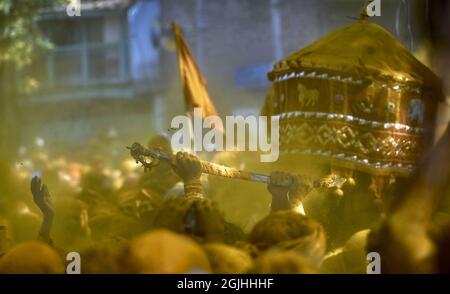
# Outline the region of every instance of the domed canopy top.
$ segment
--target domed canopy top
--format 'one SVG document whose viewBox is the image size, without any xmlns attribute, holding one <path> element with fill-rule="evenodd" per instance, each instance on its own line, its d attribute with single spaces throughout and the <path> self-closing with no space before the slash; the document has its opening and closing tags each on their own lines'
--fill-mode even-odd
<svg viewBox="0 0 450 294">
<path fill-rule="evenodd" d="M 269 79 L 273 81 L 277 75 L 294 71 L 305 67 L 320 68 L 326 67 L 327 69 L 352 75 L 368 77 L 369 75 L 373 80 L 411 84 L 423 88 L 438 88 L 440 84 L 439 80 L 433 72 L 419 61 L 393 36 L 380 26 L 374 23 L 370 23 L 365 20 L 360 20 L 327 34 L 311 44 L 275 64 L 273 71 L 269 73 Z"/>
<path fill-rule="evenodd" d="M 275 64 L 274 68 L 268 75 L 273 84 L 262 111 L 265 115 L 280 116 L 280 150 L 282 154 L 317 156 L 333 162 L 337 166 L 354 168 L 378 175 L 409 175 L 413 170 L 419 158 L 430 145 L 438 101 L 443 99 L 440 80 L 434 73 L 419 61 L 397 40 L 379 25 L 361 20 L 330 33 L 297 52 Z"/>
</svg>

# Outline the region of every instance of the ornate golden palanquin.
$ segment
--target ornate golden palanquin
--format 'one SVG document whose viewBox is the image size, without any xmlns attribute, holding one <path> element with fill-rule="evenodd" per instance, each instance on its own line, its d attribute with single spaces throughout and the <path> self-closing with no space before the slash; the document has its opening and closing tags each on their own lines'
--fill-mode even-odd
<svg viewBox="0 0 450 294">
<path fill-rule="evenodd" d="M 431 142 L 437 104 L 443 98 L 439 80 L 426 66 L 421 63 L 396 39 L 381 27 L 366 20 L 360 20 L 328 34 L 301 50 L 276 63 L 268 76 L 273 83 L 271 91 L 268 96 L 263 111 L 265 115 L 278 115 L 280 119 L 280 149 L 282 153 L 314 156 L 330 161 L 333 166 L 363 171 L 375 175 L 407 176 L 413 171 L 419 158 Z"/>
</svg>

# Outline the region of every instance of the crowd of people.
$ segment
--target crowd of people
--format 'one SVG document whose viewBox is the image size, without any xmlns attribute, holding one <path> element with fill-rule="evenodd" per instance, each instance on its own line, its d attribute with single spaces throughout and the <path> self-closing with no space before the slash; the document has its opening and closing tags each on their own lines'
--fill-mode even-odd
<svg viewBox="0 0 450 294">
<path fill-rule="evenodd" d="M 172 164 L 161 164 L 148 174 L 124 161 L 117 169 L 105 166 L 105 159 L 95 157 L 89 164 L 73 163 L 45 158 L 41 174 L 34 174 L 21 164 L 15 171 L 6 161 L 0 163 L 0 273 L 64 273 L 66 269 L 66 253 L 79 252 L 81 259 L 81 273 L 355 273 L 367 273 L 367 252 L 378 252 L 381 257 L 381 272 L 386 273 L 417 272 L 430 273 L 449 272 L 449 256 L 448 252 L 450 209 L 450 129 L 440 142 L 413 178 L 397 187 L 395 200 L 382 210 L 376 210 L 380 217 L 370 225 L 360 223 L 355 212 L 353 222 L 361 224 L 347 232 L 345 238 L 329 222 L 325 222 L 314 212 L 313 205 L 305 207 L 306 213 L 298 210 L 299 200 L 308 203 L 313 186 L 309 178 L 273 170 L 267 189 L 271 196 L 266 214 L 255 218 L 248 215 L 246 224 L 233 222 L 224 212 L 220 195 L 227 191 L 230 202 L 237 197 L 245 198 L 248 191 L 239 191 L 231 180 L 204 177 L 198 156 L 184 152 L 175 153 Z M 172 153 L 169 141 L 163 135 L 150 139 L 149 145 L 167 153 Z M 237 167 L 243 164 L 233 155 L 228 158 L 228 163 Z M 329 202 L 322 202 L 322 213 L 330 212 Z M 211 160 L 219 162 L 228 156 L 222 154 Z M 288 178 L 291 186 L 283 186 Z M 332 199 L 346 198 L 345 194 Z M 231 208 L 239 211 L 239 204 Z M 218 186 L 217 181 L 227 181 Z M 322 191 L 325 196 L 332 192 Z M 252 208 L 243 207 L 244 212 Z"/>
</svg>

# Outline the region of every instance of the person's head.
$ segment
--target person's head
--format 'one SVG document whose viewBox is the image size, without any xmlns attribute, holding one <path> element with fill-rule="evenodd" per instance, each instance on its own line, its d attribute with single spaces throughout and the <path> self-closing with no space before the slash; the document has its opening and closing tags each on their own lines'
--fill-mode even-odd
<svg viewBox="0 0 450 294">
<path fill-rule="evenodd" d="M 248 253 L 243 250 L 221 243 L 208 243 L 203 247 L 209 259 L 213 273 L 218 274 L 237 274 L 244 273 L 251 267 L 252 263 L 252 259 Z"/>
<path fill-rule="evenodd" d="M 252 274 L 310 274 L 317 273 L 317 270 L 315 266 L 311 264 L 309 260 L 299 255 L 292 251 L 274 250 L 269 250 L 261 255 L 254 261 L 253 266 L 248 272 Z"/>
<path fill-rule="evenodd" d="M 131 238 L 142 231 L 142 226 L 147 225 L 147 223 L 142 223 L 142 220 L 126 215 L 115 206 L 105 202 L 104 205 L 99 205 L 90 211 L 89 220 L 89 226 L 92 232 L 92 239 L 95 240 L 100 241 L 107 238 L 118 237 L 127 239 Z"/>
<path fill-rule="evenodd" d="M 154 230 L 147 233 L 142 234 L 131 241 L 129 245 L 124 251 L 121 264 L 123 271 L 131 273 L 164 274 L 183 274 L 195 272 L 211 272 L 211 269 L 208 258 L 202 248 L 191 239 L 167 230 Z"/>
<path fill-rule="evenodd" d="M 158 196 L 154 192 L 146 190 L 130 189 L 123 189 L 118 192 L 116 198 L 116 203 L 122 213 L 128 216 L 133 217 L 139 219 L 144 218 L 152 212 L 159 201 Z"/>
<path fill-rule="evenodd" d="M 259 249 L 264 250 L 271 248 L 277 248 L 283 250 L 290 250 L 317 264 L 319 263 L 325 252 L 326 248 L 326 236 L 323 228 L 319 223 L 308 217 L 292 211 L 279 211 L 270 214 L 255 225 L 249 236 L 249 241 L 257 246 Z"/>
<path fill-rule="evenodd" d="M 124 249 L 128 244 L 124 242 L 123 243 L 115 242 L 112 240 L 108 240 L 108 243 L 97 243 L 85 249 L 81 253 L 82 261 L 81 272 L 84 274 L 112 274 L 121 273 L 122 271 L 120 267 L 120 259 Z"/>
<path fill-rule="evenodd" d="M 53 274 L 64 273 L 65 267 L 62 259 L 56 250 L 44 243 L 36 241 L 32 241 L 30 242 L 22 243 L 13 248 L 0 259 L 0 274 Z"/>
<path fill-rule="evenodd" d="M 330 274 L 330 273 L 345 274 L 363 274 L 367 272 L 367 264 L 368 266 L 367 257 L 367 240 L 370 230 L 366 229 L 356 233 L 348 239 L 344 246 L 327 255 L 322 262 L 320 269 L 321 273 Z"/>
<path fill-rule="evenodd" d="M 152 149 L 156 148 L 163 152 L 170 154 L 172 153 L 172 149 L 171 144 L 169 138 L 163 135 L 155 135 L 149 139 L 148 144 L 147 143 L 148 148 Z"/>
<path fill-rule="evenodd" d="M 165 201 L 158 210 L 155 215 L 154 222 L 154 227 L 169 229 L 175 232 L 189 235 L 200 241 L 210 242 L 215 241 L 221 242 L 224 238 L 225 222 L 222 215 L 217 207 L 211 200 L 198 197 L 172 197 Z"/>
</svg>

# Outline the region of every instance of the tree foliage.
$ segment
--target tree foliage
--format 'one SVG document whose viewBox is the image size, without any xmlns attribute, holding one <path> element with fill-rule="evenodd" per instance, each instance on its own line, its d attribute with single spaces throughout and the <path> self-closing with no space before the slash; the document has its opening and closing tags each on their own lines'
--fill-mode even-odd
<svg viewBox="0 0 450 294">
<path fill-rule="evenodd" d="M 10 150 L 17 135 L 17 122 L 15 121 L 17 108 L 16 105 L 16 100 L 19 89 L 28 92 L 38 85 L 32 77 L 25 77 L 18 79 L 17 72 L 21 70 L 26 66 L 31 64 L 40 51 L 51 48 L 51 44 L 43 35 L 39 30 L 36 19 L 40 9 L 50 8 L 56 5 L 63 5 L 67 0 L 0 0 L 0 153 Z"/>
<path fill-rule="evenodd" d="M 51 7 L 61 1 L 57 0 L 0 0 L 0 63 L 9 63 L 19 69 L 31 63 L 36 52 L 43 49 L 47 49 L 51 48 L 51 44 L 39 31 L 36 25 L 35 20 L 39 9 Z"/>
</svg>

